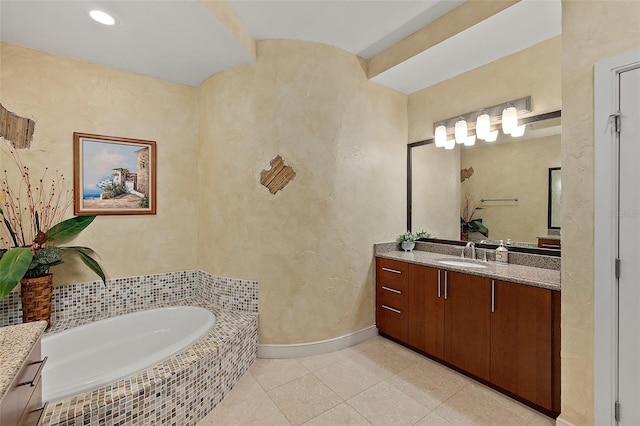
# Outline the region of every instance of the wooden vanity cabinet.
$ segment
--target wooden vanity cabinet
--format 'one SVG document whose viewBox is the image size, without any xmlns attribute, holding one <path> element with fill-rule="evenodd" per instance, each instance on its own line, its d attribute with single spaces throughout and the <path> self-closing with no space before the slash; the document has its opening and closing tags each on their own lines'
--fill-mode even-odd
<svg viewBox="0 0 640 426">
<path fill-rule="evenodd" d="M 407 342 L 408 338 L 408 327 L 409 323 L 408 316 L 408 263 L 379 258 L 376 258 L 376 324 L 380 332 L 403 342 Z"/>
<path fill-rule="evenodd" d="M 434 268 L 409 264 L 409 301 L 408 310 L 409 314 L 408 335 L 407 343 L 414 348 L 440 359 L 444 359 L 444 284 L 442 280 L 444 272 Z"/>
<path fill-rule="evenodd" d="M 555 333 L 559 333 L 559 325 L 554 331 L 554 311 L 558 311 L 555 316 L 559 318 L 559 297 L 559 293 L 550 290 L 495 280 L 494 307 L 491 319 L 491 382 L 497 386 L 549 410 L 559 410 L 559 395 L 554 395 L 553 377 L 559 373 L 559 354 L 559 348 L 554 348 Z"/>
<path fill-rule="evenodd" d="M 556 291 L 424 266 L 377 258 L 376 320 L 380 333 L 392 338 L 474 377 L 534 407 L 548 415 L 556 417 L 560 410 L 560 293 Z"/>
<path fill-rule="evenodd" d="M 546 238 L 538 237 L 538 247 L 541 248 L 545 248 L 561 250 L 561 240 L 559 239 Z"/>
<path fill-rule="evenodd" d="M 40 340 L 38 340 L 21 369 L 10 385 L 6 393 L 0 402 L 0 426 L 31 426 L 39 424 L 42 404 L 42 390 L 41 373 L 44 363 L 41 357 Z"/>
<path fill-rule="evenodd" d="M 445 278 L 445 313 L 444 317 L 445 331 L 444 360 L 449 363 L 483 380 L 490 381 L 491 342 L 491 279 L 448 271 L 443 271 Z"/>
</svg>

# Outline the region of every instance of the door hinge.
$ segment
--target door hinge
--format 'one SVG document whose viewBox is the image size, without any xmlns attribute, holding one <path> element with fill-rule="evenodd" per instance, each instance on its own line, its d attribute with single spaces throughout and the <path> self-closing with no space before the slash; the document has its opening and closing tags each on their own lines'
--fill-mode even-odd
<svg viewBox="0 0 640 426">
<path fill-rule="evenodd" d="M 614 412 L 615 420 L 616 422 L 620 422 L 620 405 L 619 401 L 615 401 L 614 408 Z"/>
<path fill-rule="evenodd" d="M 616 278 L 620 278 L 620 260 L 621 259 L 617 258 L 615 260 L 615 274 Z"/>
<path fill-rule="evenodd" d="M 620 133 L 621 122 L 620 124 L 621 115 L 620 111 L 617 111 L 609 116 L 610 119 L 612 123 L 612 127 L 613 129 L 616 133 Z"/>
</svg>

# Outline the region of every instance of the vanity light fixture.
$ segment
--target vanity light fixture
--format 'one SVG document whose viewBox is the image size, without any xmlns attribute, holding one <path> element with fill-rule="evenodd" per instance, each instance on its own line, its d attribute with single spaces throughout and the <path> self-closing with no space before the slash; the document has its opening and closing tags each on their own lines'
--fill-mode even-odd
<svg viewBox="0 0 640 426">
<path fill-rule="evenodd" d="M 457 144 L 473 145 L 476 140 L 484 140 L 488 142 L 495 142 L 501 127 L 505 134 L 515 137 L 523 136 L 524 126 L 519 126 L 519 116 L 531 112 L 531 95 L 489 107 L 485 107 L 465 114 L 459 115 L 443 120 L 434 121 L 434 140 L 437 147 L 446 146 L 451 137 Z M 471 136 L 474 142 L 470 141 Z"/>
<path fill-rule="evenodd" d="M 440 123 L 440 124 L 436 126 L 434 135 L 436 148 L 437 147 L 444 147 L 446 143 L 447 139 L 447 137 L 446 126 L 442 123 Z"/>
<path fill-rule="evenodd" d="M 455 124 L 455 129 L 454 134 L 456 143 L 461 144 L 467 140 L 468 136 L 468 130 L 467 123 L 464 117 L 460 117 Z"/>
<path fill-rule="evenodd" d="M 449 139 L 447 140 L 446 141 L 444 147 L 446 150 L 450 150 L 455 148 L 456 144 L 456 140 L 454 139 Z"/>
<path fill-rule="evenodd" d="M 115 24 L 116 22 L 115 18 L 109 14 L 103 11 L 99 10 L 91 10 L 89 13 L 90 17 L 97 22 L 98 22 L 104 25 L 111 26 Z"/>
<path fill-rule="evenodd" d="M 486 140 L 491 130 L 491 119 L 487 111 L 483 111 L 477 118 L 476 125 L 476 134 L 479 139 Z"/>
<path fill-rule="evenodd" d="M 503 109 L 502 116 L 502 128 L 504 134 L 511 134 L 518 126 L 518 116 L 516 108 L 512 105 L 508 105 L 507 107 Z"/>
<path fill-rule="evenodd" d="M 472 135 L 470 136 L 469 136 L 465 139 L 464 144 L 466 146 L 473 146 L 475 143 L 476 139 L 476 135 Z"/>
<path fill-rule="evenodd" d="M 525 125 L 520 125 L 522 126 L 518 126 L 511 132 L 511 136 L 514 137 L 520 137 L 524 135 L 525 131 Z"/>
<path fill-rule="evenodd" d="M 495 142 L 497 139 L 499 132 L 498 130 L 494 130 L 496 131 L 489 132 L 489 133 L 486 138 L 483 139 L 487 142 Z"/>
</svg>

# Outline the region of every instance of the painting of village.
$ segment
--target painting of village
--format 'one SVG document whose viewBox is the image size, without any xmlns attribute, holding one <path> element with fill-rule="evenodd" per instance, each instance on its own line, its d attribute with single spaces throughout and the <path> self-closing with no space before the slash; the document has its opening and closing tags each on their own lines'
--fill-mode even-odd
<svg viewBox="0 0 640 426">
<path fill-rule="evenodd" d="M 75 184 L 75 204 L 76 215 L 89 214 L 155 214 L 155 163 L 155 142 L 103 137 L 105 136 L 76 134 L 76 159 L 74 180 Z"/>
</svg>

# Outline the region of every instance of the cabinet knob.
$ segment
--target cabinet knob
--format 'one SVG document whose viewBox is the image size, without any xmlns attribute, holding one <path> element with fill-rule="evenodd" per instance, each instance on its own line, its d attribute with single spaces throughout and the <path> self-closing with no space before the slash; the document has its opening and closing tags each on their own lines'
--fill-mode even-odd
<svg viewBox="0 0 640 426">
<path fill-rule="evenodd" d="M 29 385 L 32 387 L 36 386 L 41 376 L 44 367 L 48 359 L 48 356 L 44 356 L 46 357 L 40 361 L 35 362 L 30 365 L 40 364 L 32 380 L 30 381 L 20 383 L 16 386 L 20 386 Z"/>
<path fill-rule="evenodd" d="M 40 426 L 43 424 L 42 421 L 44 417 L 44 413 L 45 413 L 48 406 L 48 402 L 44 402 L 46 403 L 40 408 L 29 412 L 29 414 L 34 414 L 39 412 L 40 413 L 38 417 L 37 421 L 34 426 Z"/>
<path fill-rule="evenodd" d="M 400 314 L 402 313 L 402 311 L 388 306 L 383 304 L 381 307 L 390 311 Z"/>
<path fill-rule="evenodd" d="M 385 286 L 380 287 L 384 290 L 392 292 L 397 294 L 401 294 L 402 292 L 399 290 L 391 288 L 386 286 Z"/>
<path fill-rule="evenodd" d="M 492 313 L 495 312 L 495 280 L 492 280 L 491 283 L 492 284 L 491 289 L 491 311 Z"/>
</svg>

